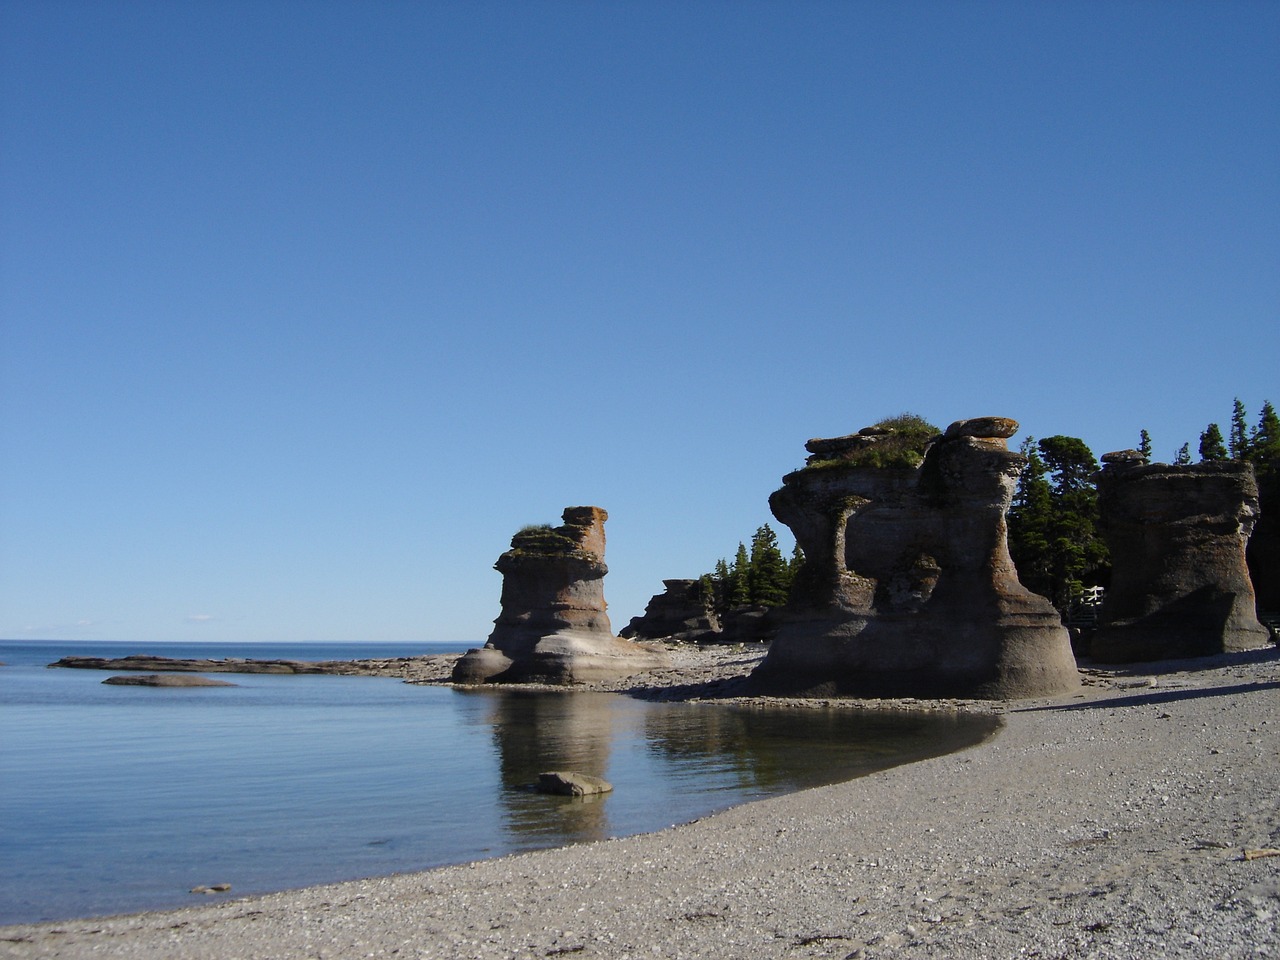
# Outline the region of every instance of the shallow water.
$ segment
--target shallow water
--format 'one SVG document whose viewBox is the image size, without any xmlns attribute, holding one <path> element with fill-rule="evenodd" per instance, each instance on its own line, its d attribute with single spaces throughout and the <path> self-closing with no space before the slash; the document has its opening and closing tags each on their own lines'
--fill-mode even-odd
<svg viewBox="0 0 1280 960">
<path fill-rule="evenodd" d="M 230 882 L 236 895 L 433 867 L 519 851 L 651 831 L 754 799 L 839 780 L 977 743 L 995 728 L 990 718 L 890 717 L 849 712 L 649 703 L 609 694 L 520 692 L 407 685 L 388 678 L 220 674 L 239 686 L 227 688 L 147 688 L 102 685 L 105 672 L 43 668 L 63 654 L 103 654 L 102 644 L 0 645 L 0 765 L 0 924 L 151 909 L 190 904 L 194 885 Z M 451 648 L 399 645 L 236 646 L 107 645 L 105 653 L 317 659 L 443 652 Z M 527 789 L 539 771 L 568 768 L 611 780 L 614 793 L 588 801 L 539 795 Z"/>
</svg>

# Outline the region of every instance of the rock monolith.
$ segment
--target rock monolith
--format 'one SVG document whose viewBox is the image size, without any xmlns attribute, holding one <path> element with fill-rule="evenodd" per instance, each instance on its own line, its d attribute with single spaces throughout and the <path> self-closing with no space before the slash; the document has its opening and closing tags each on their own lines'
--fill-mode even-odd
<svg viewBox="0 0 1280 960">
<path fill-rule="evenodd" d="M 452 677 L 455 683 L 530 682 L 565 684 L 626 676 L 665 664 L 665 653 L 615 637 L 612 632 L 603 591 L 606 510 L 592 506 L 565 508 L 561 527 L 539 526 L 522 529 L 512 538 L 511 548 L 500 556 L 494 567 L 503 575 L 500 614 L 484 648 L 471 649 L 456 663 Z"/>
<path fill-rule="evenodd" d="M 805 555 L 804 566 L 767 657 L 750 679 L 760 692 L 800 695 L 1015 698 L 1061 694 L 1077 688 L 1079 680 L 1066 629 L 1050 602 L 1021 586 L 1008 551 L 1005 518 L 1025 458 L 1007 448 L 1019 424 L 1006 418 L 988 417 L 954 422 L 945 433 L 923 444 L 923 460 L 904 455 L 892 430 L 868 427 L 853 436 L 809 441 L 807 467 L 787 475 L 769 503 L 776 518 L 790 527 Z"/>
<path fill-rule="evenodd" d="M 1180 465 L 1148 464 L 1123 452 L 1105 455 L 1098 477 L 1099 528 L 1111 552 L 1112 575 L 1090 651 L 1096 661 L 1120 663 L 1203 656 L 1266 646 L 1270 632 L 1257 620 L 1254 593 L 1244 553 L 1258 513 L 1258 491 L 1252 466 L 1248 462 L 1230 461 Z"/>
</svg>

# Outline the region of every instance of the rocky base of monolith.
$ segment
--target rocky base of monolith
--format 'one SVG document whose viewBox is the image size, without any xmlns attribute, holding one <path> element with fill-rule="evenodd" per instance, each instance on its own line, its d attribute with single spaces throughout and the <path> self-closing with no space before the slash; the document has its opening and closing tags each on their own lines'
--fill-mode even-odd
<svg viewBox="0 0 1280 960">
<path fill-rule="evenodd" d="M 1263 647 L 1271 641 L 1268 630 L 1257 620 L 1254 592 L 1244 554 L 1258 511 L 1258 492 L 1251 464 L 1233 461 L 1183 465 L 1147 464 L 1127 450 L 1103 456 L 1104 466 L 1098 477 L 1100 530 L 1112 554 L 1112 577 L 1090 650 L 1095 661 L 1117 663 L 1196 657 Z"/>
<path fill-rule="evenodd" d="M 510 550 L 500 556 L 494 567 L 503 574 L 502 609 L 485 647 L 468 651 L 456 664 L 451 679 L 458 684 L 502 683 L 507 682 L 565 684 L 611 679 L 662 667 L 667 659 L 662 651 L 613 637 L 603 592 L 606 511 L 596 507 L 569 507 L 563 513 L 563 525 L 524 528 L 513 537 Z"/>
<path fill-rule="evenodd" d="M 1004 417 L 959 421 L 929 443 L 918 466 L 870 455 L 887 437 L 886 431 L 872 427 L 850 437 L 809 441 L 810 465 L 789 475 L 769 500 L 774 516 L 791 528 L 807 559 L 791 601 L 780 613 L 781 624 L 766 658 L 749 680 L 752 691 L 785 695 L 1014 698 L 1058 695 L 1078 688 L 1079 680 L 1066 629 L 1050 602 L 1022 587 L 1007 549 L 1005 516 L 1025 458 L 1008 450 L 1006 439 L 1017 431 L 1017 423 Z"/>
</svg>

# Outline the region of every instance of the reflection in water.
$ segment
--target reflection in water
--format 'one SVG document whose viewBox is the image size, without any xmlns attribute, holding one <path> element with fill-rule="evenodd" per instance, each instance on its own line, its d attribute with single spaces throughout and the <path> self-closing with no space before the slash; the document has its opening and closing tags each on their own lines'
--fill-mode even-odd
<svg viewBox="0 0 1280 960">
<path fill-rule="evenodd" d="M 706 704 L 647 703 L 612 694 L 483 690 L 465 694 L 492 698 L 487 715 L 500 768 L 502 828 L 511 849 L 530 849 L 649 831 L 696 818 L 737 803 L 852 778 L 906 762 L 963 749 L 988 737 L 999 725 L 995 717 L 899 714 L 832 708 L 806 709 Z M 530 788 L 539 773 L 551 770 L 570 770 L 610 780 L 616 791 L 600 797 L 577 799 L 536 794 Z"/>
<path fill-rule="evenodd" d="M 495 697 L 489 716 L 498 757 L 506 828 L 515 834 L 548 839 L 555 844 L 608 838 L 605 797 L 574 798 L 554 797 L 532 793 L 531 787 L 542 771 L 571 771 L 608 779 L 609 756 L 615 721 L 620 719 L 614 709 L 616 697 L 608 695 L 515 692 L 504 692 Z"/>
</svg>

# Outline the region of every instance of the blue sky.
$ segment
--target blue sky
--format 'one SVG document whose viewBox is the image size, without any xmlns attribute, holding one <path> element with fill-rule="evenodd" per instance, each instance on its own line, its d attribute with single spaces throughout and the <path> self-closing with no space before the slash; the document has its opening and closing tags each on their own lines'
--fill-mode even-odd
<svg viewBox="0 0 1280 960">
<path fill-rule="evenodd" d="M 767 496 L 803 459 L 806 438 L 839 435 L 907 410 L 940 424 L 980 414 L 1014 416 L 1029 435 L 1078 435 L 1098 453 L 1133 446 L 1144 427 L 1165 460 L 1241 398 L 1253 419 L 1264 399 L 1280 403 L 1280 3 L 218 2 L 0 2 L 0 637 L 137 640 L 484 640 L 497 613 L 501 579 L 491 566 L 520 525 L 557 520 L 565 505 L 596 504 L 609 510 L 606 593 L 615 630 L 639 613 L 665 577 L 697 576 L 768 520 Z"/>
</svg>

